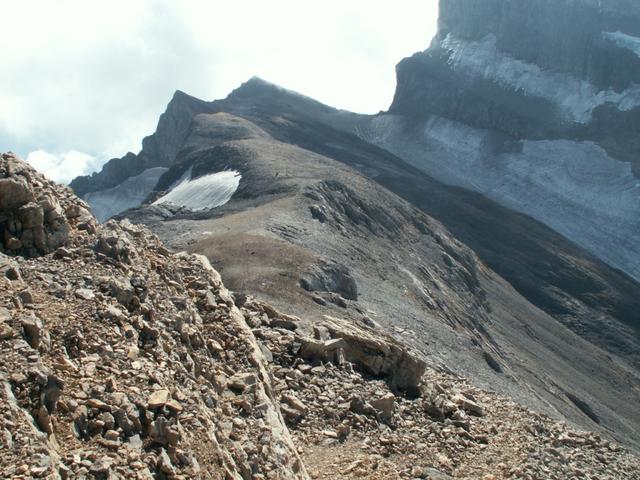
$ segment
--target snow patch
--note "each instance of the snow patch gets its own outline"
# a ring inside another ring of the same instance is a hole
[[[442,47],[450,52],[448,63],[455,70],[460,70],[471,76],[480,77],[516,91],[522,91],[525,95],[549,100],[559,107],[560,111],[567,120],[578,123],[589,123],[594,109],[606,103],[611,103],[624,112],[640,106],[640,85],[634,84],[622,93],[611,90],[600,90],[589,82],[567,74],[544,71],[539,66],[518,60],[503,53],[496,46],[496,37],[490,34],[480,41],[470,42],[458,39],[449,34],[441,43]],[[617,41],[622,41],[620,35],[625,36],[624,41],[628,43],[633,39],[638,42],[637,46],[640,52],[640,39],[622,34],[616,35]]]
[[[227,203],[238,188],[241,177],[239,171],[224,171],[206,175],[196,178],[192,178],[192,171],[189,169],[167,194],[156,200],[153,205],[169,203],[190,209],[194,211],[207,210],[221,206]]]
[[[615,44],[621,48],[627,49],[631,51],[640,57],[640,38],[625,34],[619,31],[615,32],[603,32],[603,36],[605,39],[613,41]]]

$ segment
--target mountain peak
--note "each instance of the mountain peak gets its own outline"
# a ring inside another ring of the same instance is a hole
[[[230,93],[227,98],[242,97],[253,96],[257,94],[268,92],[281,91],[283,92],[287,90],[271,82],[265,80],[257,76],[253,76],[244,82]]]
[[[181,90],[177,89],[172,96],[170,101],[168,102],[167,107],[165,112],[168,112],[177,107],[186,107],[187,110],[190,110],[194,108],[203,108],[201,107],[209,105],[209,102],[198,98],[187,93]]]
[[[179,89],[177,89],[173,94],[171,99],[169,103],[177,101],[180,102],[189,101],[204,102],[204,101],[183,91]]]

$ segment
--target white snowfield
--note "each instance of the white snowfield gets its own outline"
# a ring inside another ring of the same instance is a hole
[[[448,63],[455,70],[471,78],[480,78],[497,83],[505,88],[515,91],[520,91],[529,96],[546,99],[554,103],[567,121],[586,124],[591,120],[594,109],[606,103],[613,103],[620,111],[627,111],[640,106],[640,85],[633,85],[625,91],[601,90],[589,82],[567,74],[545,71],[538,66],[513,58],[496,48],[496,37],[491,34],[476,42],[470,42],[458,39],[449,33],[441,43],[442,47],[450,52]],[[636,53],[640,53],[640,39],[616,32],[611,34],[604,34],[607,39],[611,35],[618,45],[633,49]]]
[[[241,178],[241,174],[237,171],[224,171],[206,175],[196,178],[192,178],[192,172],[190,168],[174,185],[168,193],[155,201],[153,205],[169,203],[190,209],[194,211],[200,211],[210,209],[221,206],[227,203],[238,188]]]
[[[100,222],[104,222],[109,218],[130,208],[139,206],[151,192],[157,183],[161,175],[169,169],[162,167],[156,167],[145,170],[137,176],[131,177],[115,187],[105,190],[86,194],[83,198],[90,206],[93,213]]]
[[[414,128],[405,129],[404,118],[393,115],[383,115],[374,118],[368,129],[357,132],[364,139],[390,151],[438,180],[477,191],[506,206],[529,215],[554,229],[606,262],[640,280],[640,182],[632,173],[630,165],[610,158],[605,151],[593,143],[564,140],[522,141],[520,153],[502,153],[493,151],[488,140],[488,132],[435,116],[431,117],[420,125],[421,135],[416,137]]]
[[[627,49],[631,51],[640,57],[640,38],[625,34],[619,31],[615,32],[603,32],[603,37],[616,43],[619,47]]]

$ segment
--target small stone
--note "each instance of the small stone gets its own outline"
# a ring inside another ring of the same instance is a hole
[[[388,420],[392,417],[395,404],[395,396],[391,393],[389,393],[384,396],[370,402],[370,405],[380,413],[380,417],[384,420]]]
[[[230,378],[228,382],[228,386],[233,390],[242,392],[248,387],[256,384],[257,380],[256,376],[252,373],[239,373]]]
[[[425,476],[423,468],[419,466],[413,466],[411,470],[411,476],[415,478],[422,478]]]
[[[282,400],[288,404],[292,408],[298,412],[303,416],[307,414],[308,410],[303,402],[293,395],[289,394],[282,394]]]
[[[180,413],[183,409],[182,405],[177,400],[173,399],[169,399],[166,403],[166,407],[173,411],[177,413]]]
[[[223,347],[220,344],[220,343],[213,339],[209,339],[207,342],[207,347],[211,353],[220,353],[224,351]]]
[[[169,396],[169,391],[165,389],[161,389],[152,393],[149,397],[147,402],[148,404],[148,408],[153,409],[158,408],[163,406],[167,403]]]
[[[49,472],[49,467],[31,467],[30,471],[33,477],[39,478],[42,477]]]
[[[38,410],[36,416],[37,423],[41,430],[49,434],[53,433],[53,429],[50,416],[47,410],[43,404]]]
[[[136,434],[128,438],[129,446],[130,444],[131,448],[137,449],[141,449],[143,445],[143,443],[140,437],[140,435]]]
[[[34,316],[31,316],[23,318],[22,323],[22,327],[27,341],[32,348],[37,349],[42,345],[44,337],[44,326],[42,321],[38,318]]]
[[[480,417],[484,415],[484,411],[482,407],[478,404],[472,400],[461,394],[454,397],[454,402],[461,407],[470,414]]]
[[[157,466],[164,474],[171,475],[175,475],[176,473],[175,469],[165,449],[161,448],[160,454],[158,455]]]
[[[110,411],[111,409],[110,405],[109,405],[104,402],[100,400],[95,398],[90,398],[92,399],[87,400],[86,404],[90,407],[102,410]]]
[[[98,460],[91,464],[90,471],[93,474],[104,474],[108,473],[113,463],[113,459],[105,455]]]
[[[16,332],[8,325],[3,322],[0,322],[0,340],[7,340],[15,337],[16,336]]]
[[[80,299],[85,300],[91,300],[95,298],[95,295],[92,290],[84,288],[80,288],[82,289],[77,289],[75,292],[75,296]]]
[[[313,367],[311,365],[307,364],[299,364],[297,367],[302,373],[307,374],[311,373]]]
[[[24,290],[18,293],[18,297],[24,305],[33,304],[34,302],[33,293],[29,290]]]

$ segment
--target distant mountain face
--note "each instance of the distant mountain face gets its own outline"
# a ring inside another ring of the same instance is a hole
[[[535,217],[611,264],[640,279],[640,69],[640,8],[636,1],[496,0],[481,1],[441,0],[439,30],[429,49],[401,61],[397,68],[397,90],[388,114],[377,116],[364,134],[365,138],[389,150],[442,181],[477,191],[505,205]]]
[[[404,60],[398,66],[398,87],[390,112],[423,117],[427,114],[436,114],[480,128],[492,129],[517,138],[578,138],[597,142],[614,157],[637,163],[640,144],[631,130],[619,128],[638,117],[640,102],[640,10],[637,5],[625,5],[621,2],[527,0],[523,1],[497,0],[474,2],[463,0],[442,0],[438,34],[427,51]]]

